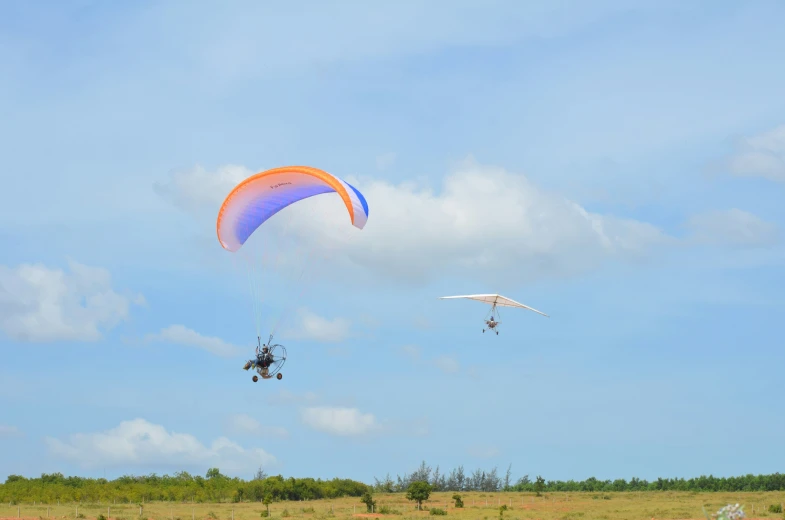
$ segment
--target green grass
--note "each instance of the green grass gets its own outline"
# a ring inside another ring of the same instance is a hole
[[[586,493],[546,493],[541,497],[535,497],[533,493],[462,493],[464,508],[454,508],[453,493],[432,493],[430,500],[424,503],[422,512],[402,494],[374,494],[377,504],[375,510],[387,513],[374,515],[399,520],[431,518],[429,510],[435,508],[443,509],[451,520],[498,520],[500,505],[507,505],[503,520],[627,520],[655,518],[659,520],[694,519],[702,518],[702,506],[710,513],[729,503],[743,503],[748,518],[782,520],[783,514],[769,512],[785,501],[785,492],[723,493],[656,492]],[[78,516],[91,520],[97,520],[101,514],[112,520],[259,520],[266,507],[260,503],[196,503],[153,502],[144,504],[141,513],[138,505],[78,504]],[[356,498],[293,502],[277,502],[270,505],[270,518],[321,520],[331,518],[350,520],[355,514],[367,516],[366,507]],[[20,517],[27,520],[51,519],[70,520],[77,518],[77,503],[50,506],[42,505],[23,504],[10,506],[0,503],[0,519]]]

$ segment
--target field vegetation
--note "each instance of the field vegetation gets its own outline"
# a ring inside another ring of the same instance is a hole
[[[11,474],[0,487],[0,518],[130,520],[246,520],[272,517],[323,520],[337,518],[386,516],[409,520],[417,517],[447,516],[462,520],[592,519],[672,519],[703,518],[703,508],[710,513],[729,503],[743,503],[748,518],[783,519],[782,505],[785,501],[785,474],[753,475],[725,478],[705,476],[692,479],[622,480],[547,481],[543,477],[510,479],[510,467],[503,476],[495,470],[466,473],[459,467],[445,475],[423,463],[415,472],[407,475],[378,479],[371,485],[348,479],[321,479],[269,476],[261,469],[249,480],[227,477],[214,467],[203,477],[183,472],[172,475],[125,476],[112,480],[45,474],[35,479]]]

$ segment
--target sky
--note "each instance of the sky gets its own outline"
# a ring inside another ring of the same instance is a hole
[[[549,480],[724,476],[782,471],[785,401],[781,400],[785,298],[785,68],[778,65],[785,50],[782,2],[571,1],[294,2],[19,1],[0,5],[0,240],[0,477],[57,472],[90,476],[208,471],[249,478],[260,465],[271,475],[365,480],[412,472],[423,459],[432,467],[512,470],[513,478],[541,475]],[[263,225],[238,254],[221,249],[214,232],[218,207],[237,182],[261,170],[292,164],[319,167],[355,185],[369,201],[369,220],[363,231],[352,227],[337,194],[325,194],[291,206]],[[253,382],[243,367],[258,339],[272,332],[289,354],[280,380]],[[489,307],[479,302],[438,300],[439,296],[497,292],[547,313],[503,308],[499,336],[480,332]]]

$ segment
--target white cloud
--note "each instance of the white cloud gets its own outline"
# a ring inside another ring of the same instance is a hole
[[[17,427],[13,426],[0,424],[0,438],[5,438],[18,437],[22,435],[21,431]]]
[[[732,174],[739,176],[753,176],[762,177],[774,181],[785,182],[785,124],[763,133],[742,140],[738,151],[727,160],[726,166]]]
[[[182,325],[176,324],[163,329],[160,333],[146,336],[146,341],[161,341],[204,350],[218,356],[225,357],[233,357],[241,354],[244,349],[228,343],[219,338],[204,336]]]
[[[323,249],[340,248],[342,255],[355,263],[390,276],[419,280],[435,273],[444,273],[457,268],[482,273],[482,277],[530,277],[546,275],[569,275],[593,268],[606,258],[642,254],[652,245],[666,240],[664,236],[655,226],[636,221],[589,213],[577,204],[557,195],[544,192],[530,183],[526,177],[509,173],[500,168],[486,167],[467,160],[456,172],[446,177],[441,194],[409,184],[393,185],[383,180],[371,180],[357,183],[369,202],[370,218],[364,230],[356,233],[346,233],[346,216],[335,200],[314,198],[313,205],[320,204],[321,222],[303,218],[300,213],[293,213],[290,231],[310,241],[316,241]]]
[[[164,465],[180,467],[218,467],[227,474],[237,474],[251,471],[260,466],[268,466],[276,463],[276,458],[259,448],[244,448],[222,436],[206,446],[191,434],[170,432],[160,425],[153,424],[141,418],[132,420],[121,422],[117,427],[103,432],[74,434],[66,441],[48,437],[44,440],[53,455],[80,465],[85,468]]]
[[[358,436],[377,431],[379,427],[374,416],[369,413],[362,413],[357,408],[329,407],[311,407],[301,410],[301,418],[304,424],[315,430],[339,436]]]
[[[340,342],[345,340],[349,336],[350,328],[350,322],[342,318],[336,318],[331,320],[320,316],[307,309],[299,309],[298,314],[299,321],[297,325],[286,330],[286,335],[294,339],[311,340],[325,342]]]
[[[596,267],[604,260],[615,257],[639,258],[653,246],[670,240],[658,228],[643,222],[590,212],[564,197],[538,189],[524,176],[510,173],[501,168],[479,165],[469,158],[443,180],[441,193],[411,183],[393,184],[381,179],[347,179],[362,191],[369,203],[370,217],[364,229],[358,230],[349,226],[346,210],[333,193],[307,199],[287,209],[287,219],[269,226],[272,232],[285,225],[286,235],[313,245],[324,255],[329,251],[341,251],[330,258],[363,266],[372,271],[400,279],[418,282],[431,275],[461,269],[479,273],[487,280],[495,276],[510,283],[514,279],[576,274]],[[169,198],[182,207],[207,206],[216,210],[228,190],[215,188],[217,180],[202,170],[179,174],[178,180],[169,184]],[[226,168],[212,174],[228,187]],[[213,193],[211,203],[204,203]]]
[[[686,224],[691,233],[691,241],[702,244],[738,246],[743,247],[765,246],[774,244],[780,240],[780,231],[777,225],[763,220],[751,213],[734,208],[726,211],[714,211],[692,216]]]
[[[59,269],[52,269],[40,264],[23,264],[13,268],[0,265],[0,327],[9,337],[20,341],[39,342],[63,340],[82,341],[95,341],[102,338],[101,330],[108,331],[128,318],[131,304],[144,304],[144,298],[140,295],[125,296],[113,291],[110,273],[105,269],[69,262],[70,273]]]
[[[228,421],[228,426],[230,433],[237,435],[252,435],[262,437],[278,437],[282,438],[289,437],[286,428],[262,425],[259,421],[246,414],[237,414],[230,417]]]

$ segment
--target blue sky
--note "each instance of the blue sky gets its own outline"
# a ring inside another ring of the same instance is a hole
[[[210,465],[247,479],[261,463],[273,474],[364,479],[412,471],[422,459],[441,468],[511,466],[515,477],[541,474],[548,479],[726,475],[782,471],[785,409],[781,396],[785,262],[785,133],[784,6],[777,2],[578,2],[451,2],[338,3],[172,2],[11,2],[0,7],[0,132],[3,184],[0,196],[0,376],[0,476],[57,471],[95,476],[182,470],[204,473]],[[253,384],[242,368],[257,334],[243,264],[220,247],[214,233],[217,208],[235,182],[258,171],[290,163],[317,166],[350,181],[367,196],[371,217],[362,232],[352,228],[335,197],[323,195],[278,215],[255,245],[275,252],[263,266],[263,334],[281,312],[287,318],[277,337],[289,352],[283,380]],[[480,333],[487,307],[475,302],[437,300],[439,295],[498,292],[550,314],[505,310],[499,337]],[[290,279],[312,251],[307,285]]]

